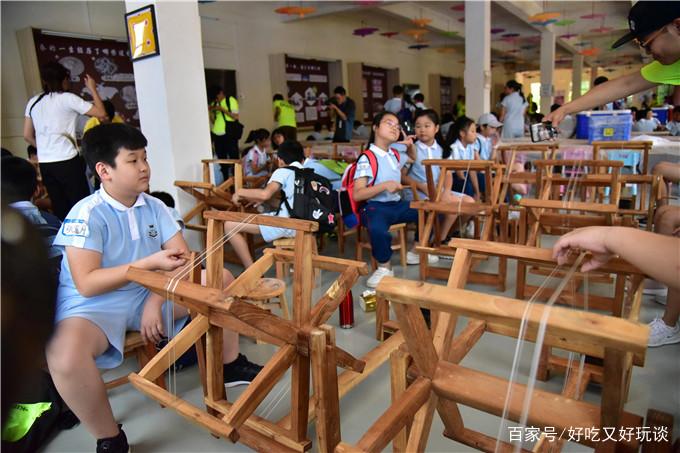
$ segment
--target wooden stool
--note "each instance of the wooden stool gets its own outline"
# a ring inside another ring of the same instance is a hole
[[[406,223],[401,223],[390,226],[388,231],[391,233],[397,233],[397,242],[391,246],[391,250],[400,252],[401,265],[406,267],[406,256],[407,252],[406,247]],[[364,226],[361,226],[357,232],[356,255],[356,261],[363,261],[363,249],[371,250],[370,240],[368,237],[368,232]],[[377,269],[377,263],[371,254],[371,263],[373,270]],[[362,240],[365,234],[366,240]]]
[[[281,238],[273,241],[273,244],[276,249],[283,250],[295,251],[295,238]],[[289,275],[290,271],[290,264],[277,261],[276,264],[276,278],[280,280],[285,281]],[[312,245],[314,254],[318,256],[318,251],[316,239]],[[315,287],[316,285],[316,280],[318,276],[318,270],[315,269]]]
[[[124,356],[125,358],[135,353],[140,370],[156,355],[157,351],[155,345],[151,343],[144,344],[141,333],[137,331],[128,331],[126,335],[124,347]],[[105,383],[106,389],[109,390],[128,383],[128,376],[126,375]],[[155,383],[164,389],[166,389],[165,380],[165,375],[161,375]]]
[[[260,278],[257,282],[254,288],[252,288],[244,299],[266,310],[271,311],[270,307],[268,305],[272,304],[271,299],[278,298],[278,304],[281,310],[284,319],[290,319],[289,311],[285,293],[286,289],[286,285],[284,281],[276,278]]]

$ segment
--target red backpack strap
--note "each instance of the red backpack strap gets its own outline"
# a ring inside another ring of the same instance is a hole
[[[398,163],[400,162],[400,154],[398,150],[394,148],[390,148],[390,150],[395,156]]]

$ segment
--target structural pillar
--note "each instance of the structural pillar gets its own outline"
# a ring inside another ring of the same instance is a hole
[[[490,111],[491,103],[490,95],[491,81],[490,59],[491,55],[490,38],[490,2],[466,2],[465,7],[465,61],[464,80],[466,103],[466,115],[475,120],[482,114]]]
[[[196,201],[173,186],[175,180],[191,180],[198,181],[202,179],[201,159],[212,158],[210,138],[200,20],[197,2],[168,2],[164,1],[138,2],[126,1],[126,11],[132,11],[153,3],[155,9],[156,25],[160,55],[133,62],[136,90],[141,129],[148,141],[147,153],[151,169],[150,190],[161,190],[172,194],[178,203],[180,212],[187,212]]]
[[[598,67],[596,66],[592,66],[591,69],[590,88],[591,89],[593,88],[595,79],[598,77]]]
[[[583,68],[584,57],[580,54],[573,55],[572,78],[572,92],[571,99],[572,101],[580,97],[581,95],[582,76]]]
[[[553,81],[555,69],[555,33],[547,30],[541,33],[540,62],[540,80],[541,84],[540,91],[540,112],[544,114],[548,114],[553,101],[554,92],[553,87]]]

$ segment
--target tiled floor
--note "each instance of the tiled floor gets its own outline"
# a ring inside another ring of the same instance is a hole
[[[247,447],[212,437],[208,432],[190,423],[170,410],[163,408],[127,385],[110,392],[110,399],[117,420],[124,425],[133,452],[211,452],[224,451],[235,452],[250,451]],[[680,435],[680,344],[649,349],[645,368],[635,368],[626,410],[644,416],[649,407],[675,415],[675,433]],[[390,405],[389,365],[385,364],[341,401],[341,426],[343,441],[356,442],[372,423]],[[515,340],[486,333],[461,364],[505,378],[509,376],[513,361]],[[356,321],[353,329],[337,329],[337,344],[359,357],[377,345],[374,335],[374,313],[364,313],[359,306],[359,295],[366,289],[364,276],[353,289]],[[85,452],[94,450],[94,441],[81,425],[72,430],[62,432],[46,447],[45,452]],[[255,412],[275,421],[287,414],[289,401],[288,385],[290,377],[289,372]],[[198,371],[195,367],[178,373],[170,383],[172,392],[202,407]],[[500,418],[462,407],[461,412],[467,426],[492,436],[498,435]],[[455,452],[472,450],[441,436],[443,426],[436,415],[427,450],[433,452]],[[268,345],[257,345],[244,337],[241,341],[242,351],[252,360],[263,364],[275,349]],[[533,344],[529,343],[524,349],[519,368],[519,382],[527,382]],[[663,311],[663,307],[646,298],[642,306],[641,321],[648,322]],[[323,271],[321,278],[323,283],[313,292],[315,301],[337,275]],[[554,377],[548,383],[538,382],[537,387],[559,392],[563,384],[562,377]],[[395,274],[399,277],[418,279],[418,266],[409,266],[406,270],[397,266]],[[514,295],[514,263],[510,261],[506,296]],[[587,400],[596,401],[601,392],[599,387],[591,385],[586,395]],[[128,363],[106,376],[131,371],[134,364]],[[575,444],[566,444],[565,451],[587,451],[588,448]],[[323,254],[334,255],[338,252],[332,241]],[[231,400],[241,392],[244,386],[228,391]],[[491,292],[488,288],[470,284],[469,289]],[[337,313],[329,320],[329,324],[338,326]],[[314,426],[310,425],[309,439],[315,439]],[[493,267],[495,263],[491,259],[486,265]],[[460,320],[458,330],[467,321]],[[507,428],[502,435],[508,439]],[[232,267],[232,272],[238,272],[238,268]]]

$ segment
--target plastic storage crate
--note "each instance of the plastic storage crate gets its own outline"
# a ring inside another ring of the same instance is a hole
[[[658,119],[660,123],[664,125],[667,123],[669,114],[669,108],[667,107],[659,107],[657,108],[652,108],[653,114],[654,117]]]
[[[632,127],[632,118],[630,110],[617,110],[613,111],[590,111],[577,114],[577,122],[576,137],[579,139],[587,139],[589,144],[595,141],[624,141],[630,139]]]

